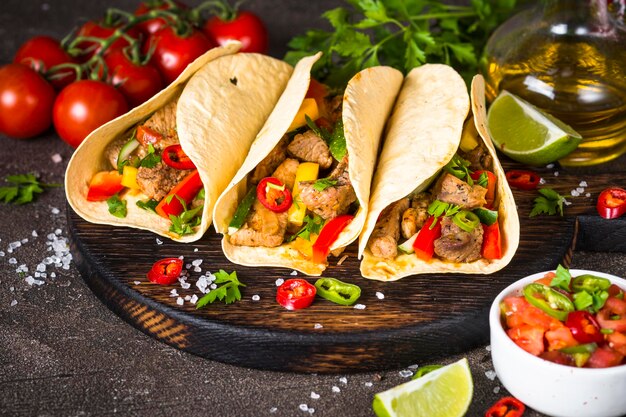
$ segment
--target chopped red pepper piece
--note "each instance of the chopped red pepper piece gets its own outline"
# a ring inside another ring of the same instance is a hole
[[[418,233],[418,234],[413,244],[413,248],[417,256],[421,259],[426,261],[432,259],[434,252],[434,243],[441,235],[441,222],[432,215],[425,223]],[[431,225],[435,222],[434,226]]]
[[[180,258],[164,258],[154,263],[151,269],[146,275],[151,282],[163,285],[169,285],[174,283],[181,274],[183,262]]]
[[[118,171],[114,170],[115,171],[102,171],[95,174],[91,179],[87,195],[87,201],[104,201],[121,191],[125,187],[121,184],[122,180],[122,176]]]
[[[162,154],[162,159],[164,163],[176,169],[181,170],[187,170],[196,168],[194,164],[189,157],[185,153],[182,148],[180,144],[177,144],[166,147],[163,151]]]
[[[292,201],[292,196],[289,190],[279,179],[272,177],[266,177],[261,180],[257,186],[257,198],[262,205],[273,212],[280,213],[287,211],[291,207]]]
[[[571,312],[568,315],[565,324],[570,330],[574,338],[578,342],[583,344],[595,342],[596,343],[601,343],[604,339],[603,335],[600,331],[599,325],[593,316],[587,311],[580,310]]]
[[[154,145],[155,144],[162,140],[163,136],[159,133],[152,129],[148,127],[142,125],[137,128],[136,135],[137,139],[143,146],[147,146],[150,144]]]
[[[481,252],[483,258],[492,260],[495,259],[502,259],[502,251],[499,225],[497,222],[489,226],[482,224],[483,230],[483,242]]]
[[[319,236],[312,247],[312,261],[318,263],[324,263],[330,251],[330,247],[335,241],[339,235],[352,220],[355,217],[351,215],[341,215],[327,222],[322,229]]]
[[[526,170],[511,170],[506,173],[506,177],[509,185],[515,188],[525,190],[533,190],[537,188],[540,182],[541,178],[538,174],[532,171]]]
[[[303,279],[288,279],[277,290],[276,299],[279,304],[289,310],[295,310],[309,307],[312,303],[316,294],[316,287]]]
[[[180,197],[187,205],[190,204],[198,193],[203,187],[198,171],[194,170],[182,180],[170,191],[166,197],[161,200],[154,210],[163,217],[169,219],[169,215],[177,216],[184,211],[183,205],[179,200]]]
[[[626,190],[621,188],[611,187],[601,192],[598,198],[596,207],[600,216],[606,219],[611,219],[621,217],[626,211]]]
[[[481,175],[484,173],[487,175],[487,192],[485,197],[486,201],[486,208],[492,209],[495,197],[495,188],[497,180],[494,173],[490,171],[484,170],[480,170],[471,173],[470,176],[473,180],[478,181]]]
[[[513,397],[504,397],[499,400],[491,407],[486,411],[485,417],[521,417],[525,410],[525,406],[522,402],[517,399]]]
[[[325,97],[328,96],[327,86],[312,78],[311,78],[307,92],[305,98],[311,98],[315,99],[316,103],[317,103],[319,108],[323,106]]]

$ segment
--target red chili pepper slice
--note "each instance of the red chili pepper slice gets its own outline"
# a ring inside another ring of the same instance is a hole
[[[606,189],[601,192],[598,198],[596,207],[600,216],[606,219],[613,219],[622,216],[626,210],[626,190],[620,188],[612,187]]]
[[[95,174],[91,179],[86,199],[89,201],[105,201],[125,188],[121,183],[122,181],[122,176],[119,172],[114,170],[115,171],[102,171]]]
[[[434,252],[434,241],[441,236],[441,223],[432,215],[425,223],[418,233],[418,234],[413,244],[413,248],[416,255],[421,259],[427,261],[433,258]],[[432,226],[433,222],[436,222],[434,227]]]
[[[151,269],[147,274],[147,277],[151,282],[163,285],[169,285],[174,283],[180,275],[182,271],[183,261],[178,258],[164,258],[154,263]]]
[[[502,258],[502,250],[501,239],[499,225],[497,222],[489,226],[482,224],[483,230],[483,242],[481,250],[481,254],[483,258],[493,260]]]
[[[267,177],[262,179],[257,186],[257,199],[268,209],[277,213],[281,213],[288,210],[292,203],[292,197],[291,193],[281,181],[273,177]]]
[[[317,239],[312,247],[312,261],[318,263],[324,263],[330,251],[330,248],[339,235],[352,220],[355,217],[351,215],[341,215],[327,222],[322,229]]]
[[[137,140],[144,146],[148,146],[150,144],[154,145],[160,141],[163,137],[161,134],[150,128],[142,125],[137,128],[136,135]]]
[[[288,279],[277,290],[276,299],[279,304],[289,310],[296,310],[308,307],[312,304],[316,294],[316,287],[303,279]]]
[[[491,407],[487,411],[485,414],[485,417],[521,417],[525,410],[525,406],[522,402],[517,399],[513,397],[504,397],[499,400]]]
[[[506,178],[510,186],[518,189],[527,190],[533,190],[537,188],[540,182],[541,178],[538,174],[532,171],[526,170],[511,170],[506,173]]]
[[[486,207],[490,209],[493,205],[495,198],[496,177],[494,173],[490,171],[484,170],[480,170],[471,173],[470,176],[473,180],[478,181],[481,175],[484,173],[487,175],[488,182],[487,183],[487,192],[485,197],[486,201]]]
[[[194,164],[191,160],[185,153],[182,149],[181,145],[177,144],[166,147],[162,153],[162,158],[163,162],[172,167],[179,170],[187,170],[196,168]]]
[[[601,343],[604,339],[603,335],[600,331],[599,325],[593,316],[589,312],[580,310],[582,311],[575,311],[568,314],[565,324],[570,330],[574,338],[577,341],[582,344],[593,343]]]
[[[184,178],[170,191],[166,197],[162,199],[156,207],[155,210],[158,214],[167,219],[169,219],[169,215],[177,216],[183,212],[184,208],[179,198],[183,200],[188,205],[192,202],[195,197],[202,188],[203,184],[198,171],[196,169]]]

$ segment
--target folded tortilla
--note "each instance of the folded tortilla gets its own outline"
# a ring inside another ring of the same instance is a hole
[[[362,258],[360,269],[364,277],[377,280],[390,281],[417,274],[436,273],[488,274],[500,270],[510,262],[519,244],[519,220],[514,199],[491,141],[486,123],[484,80],[480,74],[474,77],[471,90],[471,107],[474,125],[493,160],[493,170],[497,180],[497,185],[494,206],[498,211],[503,257],[498,260],[481,259],[467,263],[456,263],[434,258],[429,261],[422,260],[414,254],[400,254],[393,260],[375,257],[367,247],[379,216],[386,207],[412,193],[426,190],[458,149],[469,106],[467,90],[462,78],[451,68],[443,65],[433,64],[414,69],[407,77],[394,111],[374,178],[370,209],[364,229],[359,239],[359,254]]]
[[[147,230],[176,241],[187,242],[198,240],[208,228],[212,220],[213,207],[218,197],[242,164],[256,135],[271,112],[285,87],[293,69],[290,65],[265,55],[237,53],[241,45],[237,42],[231,42],[224,46],[213,48],[190,64],[178,78],[165,89],[143,104],[102,126],[90,134],[75,152],[67,167],[65,185],[67,199],[74,211],[89,222],[130,227]],[[181,147],[198,169],[205,191],[201,222],[191,234],[180,236],[169,231],[171,222],[155,213],[138,208],[135,202],[146,198],[141,194],[137,195],[127,192],[123,197],[127,202],[127,217],[117,218],[110,214],[106,202],[89,202],[86,198],[91,178],[99,171],[112,169],[105,157],[104,152],[108,144],[129,132],[134,126],[177,97],[176,126]]]
[[[291,243],[284,243],[277,247],[253,247],[232,245],[227,235],[228,225],[247,190],[247,177],[266,156],[271,152],[288,130],[297,113],[309,87],[311,68],[322,54],[304,58],[296,65],[288,85],[266,123],[253,144],[245,161],[230,184],[219,198],[214,208],[214,222],[217,231],[225,235],[222,241],[222,248],[227,258],[234,263],[250,266],[276,266],[294,269],[309,275],[320,275],[327,265],[316,263],[300,254]],[[350,80],[343,95],[342,118],[349,160],[348,171],[359,204],[359,208],[352,222],[345,228],[331,247],[331,251],[343,248],[357,239],[365,222],[368,210],[370,186],[382,132],[402,82],[402,73],[390,67],[373,67],[360,72]]]

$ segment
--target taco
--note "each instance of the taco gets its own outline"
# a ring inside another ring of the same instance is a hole
[[[342,93],[329,95],[327,88],[310,77],[311,68],[322,54],[304,58],[298,63],[280,100],[253,144],[246,160],[216,204],[214,211],[214,221],[217,232],[224,234],[222,247],[227,259],[238,264],[288,267],[310,275],[319,275],[326,268],[326,257],[330,251],[337,253],[357,239],[367,215],[370,186],[381,135],[402,82],[402,73],[389,67],[374,67],[361,71],[351,79]]]
[[[471,116],[467,119],[470,101],[463,80],[452,68],[442,65],[425,65],[412,71],[407,77],[394,111],[374,178],[368,217],[359,241],[359,253],[362,257],[360,269],[363,277],[385,281],[396,280],[409,275],[428,273],[488,274],[499,270],[510,262],[519,244],[519,221],[514,200],[486,127],[484,80],[481,75],[474,77],[472,84]]]
[[[272,110],[286,85],[293,68],[286,63],[263,55],[236,53],[240,46],[238,41],[213,49],[197,59],[169,86],[142,105],[94,131],[75,152],[66,171],[66,192],[68,201],[76,213],[90,222],[131,227],[148,230],[177,241],[186,242],[198,240],[211,224],[213,204],[243,162],[253,140]]]

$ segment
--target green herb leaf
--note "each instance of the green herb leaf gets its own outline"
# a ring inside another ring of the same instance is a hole
[[[135,203],[138,207],[148,211],[156,212],[155,209],[159,202],[153,199],[152,199],[144,201],[140,200],[139,200]]]
[[[337,184],[337,180],[332,180],[328,178],[317,179],[313,184],[313,189],[320,192],[323,191],[328,188],[336,185]]]
[[[215,302],[216,300],[223,301],[227,304],[230,304],[241,299],[241,294],[239,288],[241,286],[245,287],[245,285],[238,280],[236,270],[229,274],[223,270],[221,270],[215,274],[216,278],[214,282],[216,284],[223,284],[200,298],[196,304],[196,309],[202,308],[208,304]]]
[[[181,236],[192,234],[194,233],[194,228],[201,224],[201,214],[203,207],[202,205],[196,207],[188,210],[185,201],[175,194],[169,197],[175,196],[179,201],[183,207],[183,211],[179,216],[169,215],[170,220],[172,223],[168,230]]]
[[[311,217],[307,215],[304,219],[302,228],[298,232],[287,239],[287,242],[292,241],[297,237],[310,241],[311,234],[319,235],[324,224],[324,219],[317,215]]]
[[[198,193],[194,199],[196,200],[200,200],[204,201],[205,199],[205,190],[203,187]]]
[[[8,204],[10,203],[20,205],[34,201],[36,195],[43,193],[44,189],[47,188],[59,187],[63,184],[47,184],[39,182],[37,178],[34,174],[19,174],[17,175],[10,175],[5,178],[6,186],[0,186],[0,202]]]
[[[443,202],[439,200],[434,200],[429,206],[427,210],[428,214],[437,218],[445,215],[445,216],[449,217],[454,215],[460,211],[461,207],[458,205]],[[435,222],[432,223],[435,224]]]
[[[533,207],[530,213],[529,217],[533,217],[540,214],[555,215],[558,211],[561,216],[563,216],[563,205],[565,201],[565,198],[551,188],[542,188],[537,191],[542,195],[536,198],[535,198]]]
[[[471,177],[471,171],[469,170],[470,162],[464,159],[457,154],[455,154],[449,162],[444,166],[444,170],[449,173],[460,179],[466,181],[471,187],[474,183]]]
[[[556,270],[556,276],[552,279],[550,283],[550,287],[554,287],[559,288],[565,291],[570,291],[570,286],[571,276],[568,269],[564,268],[563,266],[559,264]]]
[[[154,168],[157,164],[161,162],[162,159],[160,155],[156,153],[156,151],[152,144],[148,144],[148,152],[146,156],[140,161],[139,166],[147,168]]]
[[[325,142],[329,143],[331,139],[331,135],[327,130],[316,125],[316,124],[309,116],[305,114],[305,118],[307,126],[319,137],[322,138]]]
[[[118,193],[107,199],[108,209],[109,213],[116,217],[121,218],[125,218],[127,214],[127,202],[119,198]]]

